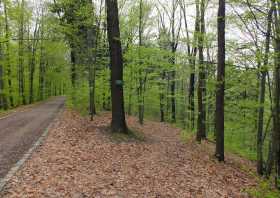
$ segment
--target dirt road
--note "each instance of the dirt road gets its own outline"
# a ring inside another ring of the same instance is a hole
[[[54,119],[59,111],[64,105],[65,101],[65,97],[56,97],[42,104],[36,106],[32,108],[28,109],[23,112],[14,113],[4,118],[0,118],[0,179],[4,177],[17,161],[27,152],[41,135],[48,126]]]

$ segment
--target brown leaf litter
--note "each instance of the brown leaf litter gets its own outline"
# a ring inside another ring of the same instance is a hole
[[[257,185],[256,181],[245,171],[240,170],[234,163],[219,163],[212,157],[212,153],[208,151],[207,143],[199,145],[194,142],[184,144],[180,138],[180,130],[163,123],[146,121],[144,126],[140,126],[134,117],[129,117],[127,121],[129,126],[135,130],[142,133],[145,137],[145,141],[116,141],[109,136],[107,129],[110,123],[110,117],[108,113],[95,117],[93,123],[74,112],[65,111],[54,128],[50,132],[45,142],[32,156],[18,173],[12,179],[0,196],[10,198],[45,198],[61,198],[65,197],[78,198],[131,198],[135,197],[140,198],[237,198],[248,197],[243,189]]]

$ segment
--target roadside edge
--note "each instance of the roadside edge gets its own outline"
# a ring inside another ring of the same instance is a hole
[[[16,173],[20,170],[27,160],[29,160],[32,155],[36,150],[39,146],[41,146],[48,135],[50,130],[51,129],[55,127],[59,122],[60,117],[63,112],[64,112],[65,108],[64,105],[59,111],[56,116],[55,118],[48,126],[44,131],[43,133],[38,139],[32,146],[23,156],[10,170],[6,176],[2,179],[0,179],[0,192],[2,192],[7,184]]]

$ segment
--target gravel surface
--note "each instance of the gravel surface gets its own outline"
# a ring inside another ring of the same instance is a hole
[[[44,103],[35,106],[31,108],[21,112],[12,113],[11,115],[0,119],[0,179],[4,177],[17,161],[19,161],[22,157],[36,141],[40,137],[43,132],[52,121],[55,117],[58,112],[62,107],[64,105],[65,99],[64,97],[56,97]]]

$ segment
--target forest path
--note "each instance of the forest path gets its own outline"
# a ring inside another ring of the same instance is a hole
[[[206,141],[200,145],[193,141],[183,142],[180,136],[181,130],[167,124],[149,121],[145,121],[144,126],[140,125],[135,117],[128,117],[127,121],[130,128],[144,135],[144,140],[127,139],[121,136],[112,136],[108,129],[112,117],[107,113],[96,116],[92,122],[87,117],[83,117],[77,113],[66,110],[55,123],[55,127],[51,127],[49,134],[43,144],[25,164],[23,168],[12,178],[0,195],[4,198],[19,198],[23,197],[36,198],[50,197],[55,198],[154,198],[245,198],[249,196],[242,190],[255,186],[256,182],[254,178],[231,162],[227,157],[227,163],[220,163],[215,160],[212,151]]]
[[[36,105],[23,111],[19,112],[12,113],[2,118],[0,116],[0,180],[5,177],[5,176],[9,171],[22,157],[33,145],[43,133],[44,131],[53,120],[56,116],[58,112],[63,106],[65,102],[65,97],[56,97],[38,105]]]

